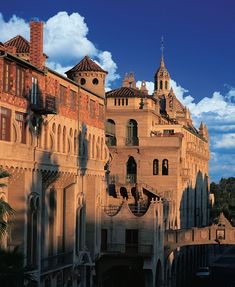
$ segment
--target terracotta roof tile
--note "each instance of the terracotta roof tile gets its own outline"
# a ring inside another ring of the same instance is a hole
[[[29,53],[30,49],[30,45],[28,41],[24,38],[21,36],[19,35],[11,39],[4,43],[6,47],[11,46],[17,47],[16,48],[16,53]]]
[[[142,92],[141,90],[128,87],[122,87],[108,92],[106,93],[106,97],[141,97],[145,96],[150,97],[152,98],[153,97],[147,94]]]
[[[107,74],[107,72],[105,71],[98,65],[87,56],[85,56],[78,64],[68,71],[67,70],[66,75],[68,72],[68,74],[72,72],[78,72],[80,71],[85,72],[85,71],[92,72],[90,71],[98,72],[102,72]]]

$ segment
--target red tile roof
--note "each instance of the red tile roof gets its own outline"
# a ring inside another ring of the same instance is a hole
[[[107,72],[105,71],[98,65],[87,56],[85,56],[78,64],[68,71],[67,70],[66,74],[70,74],[72,72],[80,72],[78,71],[85,72],[102,72],[107,74]]]
[[[11,46],[17,47],[16,48],[16,53],[29,53],[30,49],[30,45],[28,41],[24,38],[21,36],[19,35],[11,39],[4,43],[6,47]]]
[[[147,94],[142,92],[141,90],[127,87],[122,87],[108,92],[106,93],[106,97],[141,97],[145,96],[153,98],[153,97]]]

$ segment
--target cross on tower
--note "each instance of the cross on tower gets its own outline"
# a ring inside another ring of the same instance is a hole
[[[160,44],[161,42],[161,48],[160,48],[162,53],[162,57],[163,57],[164,51],[164,38],[162,35],[161,39]]]

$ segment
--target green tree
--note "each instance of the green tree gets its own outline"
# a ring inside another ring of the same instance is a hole
[[[213,192],[215,200],[214,205],[211,210],[211,216],[212,220],[216,220],[221,212],[223,212],[228,219],[234,224],[235,224],[235,180],[234,176],[229,178],[221,178],[221,179],[218,184],[213,182],[212,181],[210,188],[212,194]]]
[[[9,227],[8,221],[9,217],[13,216],[15,212],[13,208],[5,201],[1,198],[0,199],[0,242],[3,235],[5,235],[9,229],[8,227]],[[9,177],[9,173],[7,171],[0,169],[0,179],[4,178]],[[4,187],[6,184],[0,182],[0,188]]]

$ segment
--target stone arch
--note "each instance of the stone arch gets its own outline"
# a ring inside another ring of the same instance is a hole
[[[96,147],[96,159],[100,159],[100,139],[99,135],[97,140]]]
[[[60,152],[61,150],[61,125],[58,125],[57,134],[57,152]]]
[[[64,125],[63,129],[62,142],[62,152],[65,153],[66,153],[66,128]]]
[[[88,139],[88,158],[91,158],[91,150],[92,146],[91,141],[91,135],[89,132]]]
[[[78,152],[78,136],[76,128],[74,132],[73,142],[74,150],[74,154],[77,154]]]
[[[103,149],[104,143],[103,145],[104,141],[103,136],[101,139],[100,155],[101,160],[103,160]]]
[[[92,138],[92,158],[95,158],[95,135],[93,135]]]
[[[29,195],[28,199],[27,218],[27,264],[30,266],[36,266],[38,262],[38,227],[39,215],[40,201],[39,194],[38,194],[34,192]]]
[[[47,120],[44,124],[44,149],[48,150],[46,149],[48,149],[48,144],[49,130],[49,126]]]

